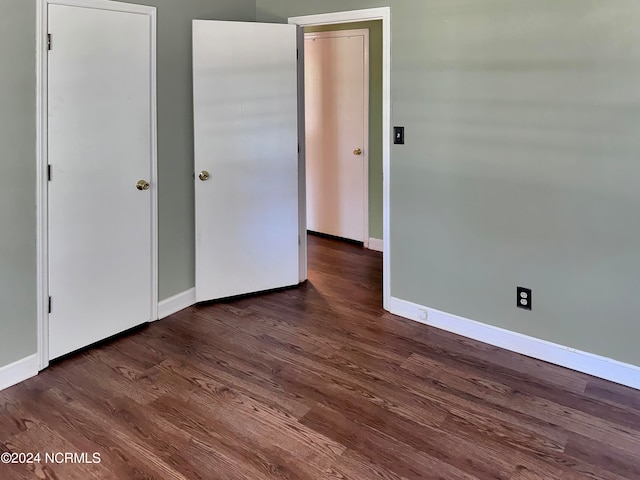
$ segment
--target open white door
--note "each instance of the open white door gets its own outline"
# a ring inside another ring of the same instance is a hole
[[[299,252],[298,93],[297,26],[290,25],[195,20],[193,26],[196,239],[196,298],[198,302],[263,291],[297,284],[299,280]]]

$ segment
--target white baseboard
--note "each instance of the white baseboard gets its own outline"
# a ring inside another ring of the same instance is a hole
[[[189,307],[196,303],[196,292],[195,287],[186,291],[173,296],[167,299],[160,301],[158,305],[158,315],[159,319],[165,318],[179,311]]]
[[[640,367],[539,339],[433,309],[400,299],[391,297],[390,313],[492,345],[580,372],[588,374],[633,388],[640,389]]]
[[[39,359],[37,354],[32,355],[0,368],[0,391],[10,387],[30,378],[37,375],[39,370]]]
[[[382,252],[383,252],[384,248],[383,247],[383,240],[374,238],[370,238],[368,244],[368,248],[375,251]]]

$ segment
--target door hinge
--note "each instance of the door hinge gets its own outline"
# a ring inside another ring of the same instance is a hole
[[[52,312],[52,298],[53,297],[49,296],[48,301],[48,313],[51,314]]]
[[[298,142],[298,154],[300,154],[300,145]]]
[[[52,34],[48,33],[50,34],[47,34],[47,48],[49,51],[52,50]]]
[[[296,52],[296,59],[299,59],[299,49],[297,49]]]
[[[51,181],[52,179],[52,168],[51,164],[48,164],[47,167],[47,177],[48,181]]]

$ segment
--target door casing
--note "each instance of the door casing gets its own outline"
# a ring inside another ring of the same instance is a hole
[[[379,7],[368,9],[290,17],[287,22],[304,27],[358,22],[362,21],[381,20],[383,35],[383,128],[381,133],[383,140],[383,276],[383,308],[389,311],[391,298],[390,279],[391,254],[390,247],[390,201],[391,129],[391,7]],[[301,255],[305,260],[303,265],[304,271],[301,277],[307,278],[306,265],[306,243],[301,244]],[[306,190],[303,185],[301,191],[300,206],[305,205],[306,212]]]
[[[150,86],[151,98],[150,105],[151,141],[151,169],[150,182],[152,186],[151,192],[151,222],[152,232],[150,281],[151,285],[151,319],[157,319],[158,293],[158,262],[157,179],[157,148],[156,55],[156,8],[107,0],[38,0],[37,11],[36,45],[37,77],[37,136],[36,140],[37,156],[36,180],[37,184],[36,200],[37,210],[37,342],[40,371],[49,365],[48,324],[49,273],[48,264],[48,168],[49,159],[47,142],[48,134],[48,8],[50,4],[115,11],[145,15],[149,16],[151,28],[151,71]]]

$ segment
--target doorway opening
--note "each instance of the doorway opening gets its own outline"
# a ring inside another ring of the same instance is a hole
[[[369,47],[367,52],[368,68],[368,88],[366,140],[363,150],[356,146],[348,151],[346,146],[338,146],[352,157],[361,157],[364,150],[367,154],[365,184],[367,201],[362,242],[368,248],[383,252],[383,307],[388,308],[390,297],[389,179],[390,159],[390,7],[295,17],[289,18],[289,23],[304,27],[305,41],[305,76],[308,77],[307,54],[316,52],[307,52],[308,40],[322,35],[336,38],[342,32],[367,30]],[[305,168],[307,181],[304,190],[304,198],[301,204],[308,202],[307,212],[309,219],[305,221],[312,233],[317,222],[311,209],[320,183],[316,178],[315,192],[312,177],[314,166],[309,156],[315,154],[309,150],[315,146],[313,136],[316,128],[326,127],[325,121],[321,126],[310,124],[310,117],[307,113],[305,142],[307,155]],[[305,98],[310,104],[321,101],[333,104],[336,97],[328,87],[326,96],[316,92],[305,92]],[[333,231],[320,231],[320,233],[356,240],[353,236],[337,233]],[[302,265],[306,265],[306,241],[301,249]],[[315,85],[305,77],[304,84],[306,89]],[[320,115],[312,116],[311,121],[322,119]],[[301,280],[306,279],[306,269],[301,276]]]
[[[381,132],[381,21],[372,21],[365,25],[355,23],[305,28],[304,39],[306,175],[307,225],[308,231],[353,241],[369,247],[369,219],[372,214],[369,207],[369,191],[379,194],[379,208],[374,210],[381,230],[382,216],[381,135],[369,135],[369,123],[373,124],[374,133]],[[372,49],[376,60],[370,67],[370,29],[375,29],[379,34]],[[376,91],[370,91],[370,79],[373,75]],[[377,100],[375,109],[369,109],[373,100]],[[369,175],[371,169],[380,175]],[[370,169],[370,164],[375,164],[378,168]],[[370,149],[370,143],[375,145],[376,149]]]

